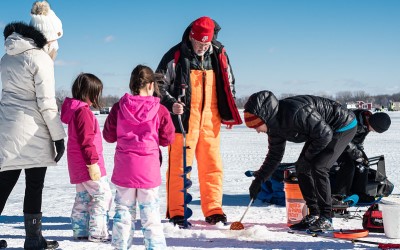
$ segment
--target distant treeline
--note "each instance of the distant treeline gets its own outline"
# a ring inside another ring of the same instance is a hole
[[[353,92],[349,91],[336,92],[335,96],[323,94],[318,96],[320,96],[334,100],[335,100],[343,105],[345,105],[348,103],[359,101],[362,101],[366,103],[372,103],[373,107],[377,108],[381,108],[382,106],[387,107],[390,102],[400,102],[400,92],[395,94],[389,95],[370,95],[364,91],[357,91]],[[236,97],[236,103],[239,108],[244,108],[244,104],[245,104],[249,97],[248,95],[243,97]],[[283,94],[277,97],[281,99],[292,96],[294,96],[297,94]]]
[[[121,97],[122,96],[110,95],[103,95],[101,99],[101,107],[111,107],[117,102],[118,102]],[[59,90],[57,91],[56,92],[56,99],[59,110],[61,110],[61,106],[64,101],[66,97],[71,97],[70,91],[63,90]]]
[[[368,103],[368,102],[372,103],[373,107],[387,107],[389,102],[400,102],[400,93],[389,95],[370,95],[363,91],[357,91],[353,92],[349,91],[340,91],[342,92],[337,92],[335,96],[326,95],[324,94],[320,96],[335,100],[344,105],[351,102],[362,101]],[[120,99],[120,96],[112,95],[102,95],[102,107],[110,107]],[[63,102],[66,97],[70,96],[69,91],[63,90],[57,90],[56,95],[57,103],[60,109]],[[244,104],[245,104],[249,97],[248,95],[243,97],[236,97],[236,103],[239,108],[244,108]],[[283,94],[277,97],[280,99],[296,95],[294,94]]]

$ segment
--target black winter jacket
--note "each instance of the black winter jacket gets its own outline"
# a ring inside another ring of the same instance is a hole
[[[307,142],[309,145],[302,159],[309,162],[329,144],[335,131],[351,123],[355,118],[354,113],[341,106],[340,104],[330,99],[308,95],[302,95],[286,98],[278,101],[272,92],[266,91],[262,91],[252,95],[249,99],[245,106],[245,112],[249,112],[258,116],[265,122],[268,128],[268,153],[264,162],[260,169],[263,178],[267,180],[280,163],[284,154],[287,141],[298,143]]]
[[[369,132],[367,121],[367,117],[371,116],[372,114],[369,110],[361,109],[356,109],[351,111],[355,112],[354,113],[356,117],[357,121],[357,130],[356,134],[352,140],[347,147],[345,151],[348,152],[353,160],[356,160],[361,157],[366,158],[366,156],[364,152],[364,141]]]

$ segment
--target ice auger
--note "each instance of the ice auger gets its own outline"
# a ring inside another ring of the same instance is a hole
[[[183,203],[184,211],[184,218],[183,225],[179,227],[185,229],[186,229],[191,227],[191,223],[186,220],[191,217],[193,213],[191,209],[187,206],[192,200],[192,195],[187,192],[187,190],[192,186],[192,182],[188,177],[187,179],[187,174],[191,173],[192,168],[191,166],[187,166],[186,153],[186,149],[188,148],[186,144],[186,132],[183,125],[181,115],[178,115],[178,119],[183,138],[183,174],[181,175],[183,179],[183,189],[180,191],[183,192],[184,198],[184,205]],[[185,95],[185,91],[187,87],[186,83],[181,85],[182,90],[182,94],[178,96],[178,100],[181,104],[181,98],[186,96]]]

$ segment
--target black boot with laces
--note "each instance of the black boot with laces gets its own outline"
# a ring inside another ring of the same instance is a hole
[[[312,232],[320,232],[331,231],[333,230],[332,221],[332,220],[333,219],[322,216],[321,216],[309,227],[309,231]]]
[[[318,217],[315,215],[307,215],[298,223],[294,224],[288,227],[292,230],[306,230],[316,221]]]

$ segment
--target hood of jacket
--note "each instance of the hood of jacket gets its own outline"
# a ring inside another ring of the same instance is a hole
[[[278,112],[279,102],[273,93],[269,91],[261,91],[251,95],[248,100],[244,106],[245,109],[244,112],[248,112],[257,116],[262,119],[267,126],[269,126],[275,122],[277,113]]]
[[[157,115],[160,105],[160,100],[158,97],[133,95],[126,93],[121,99],[119,103],[120,110],[125,120],[132,124],[137,125],[151,120]]]
[[[47,41],[43,34],[39,31],[33,27],[26,24],[22,22],[15,22],[7,25],[4,30],[3,34],[5,39],[5,50],[7,54],[11,55],[15,55],[23,52],[28,50],[37,48],[41,49],[46,45]]]
[[[69,98],[67,97],[64,101],[62,106],[61,113],[61,121],[66,124],[69,124],[71,121],[73,117],[75,112],[80,108],[86,106],[89,108],[88,104],[87,103],[73,98]]]

